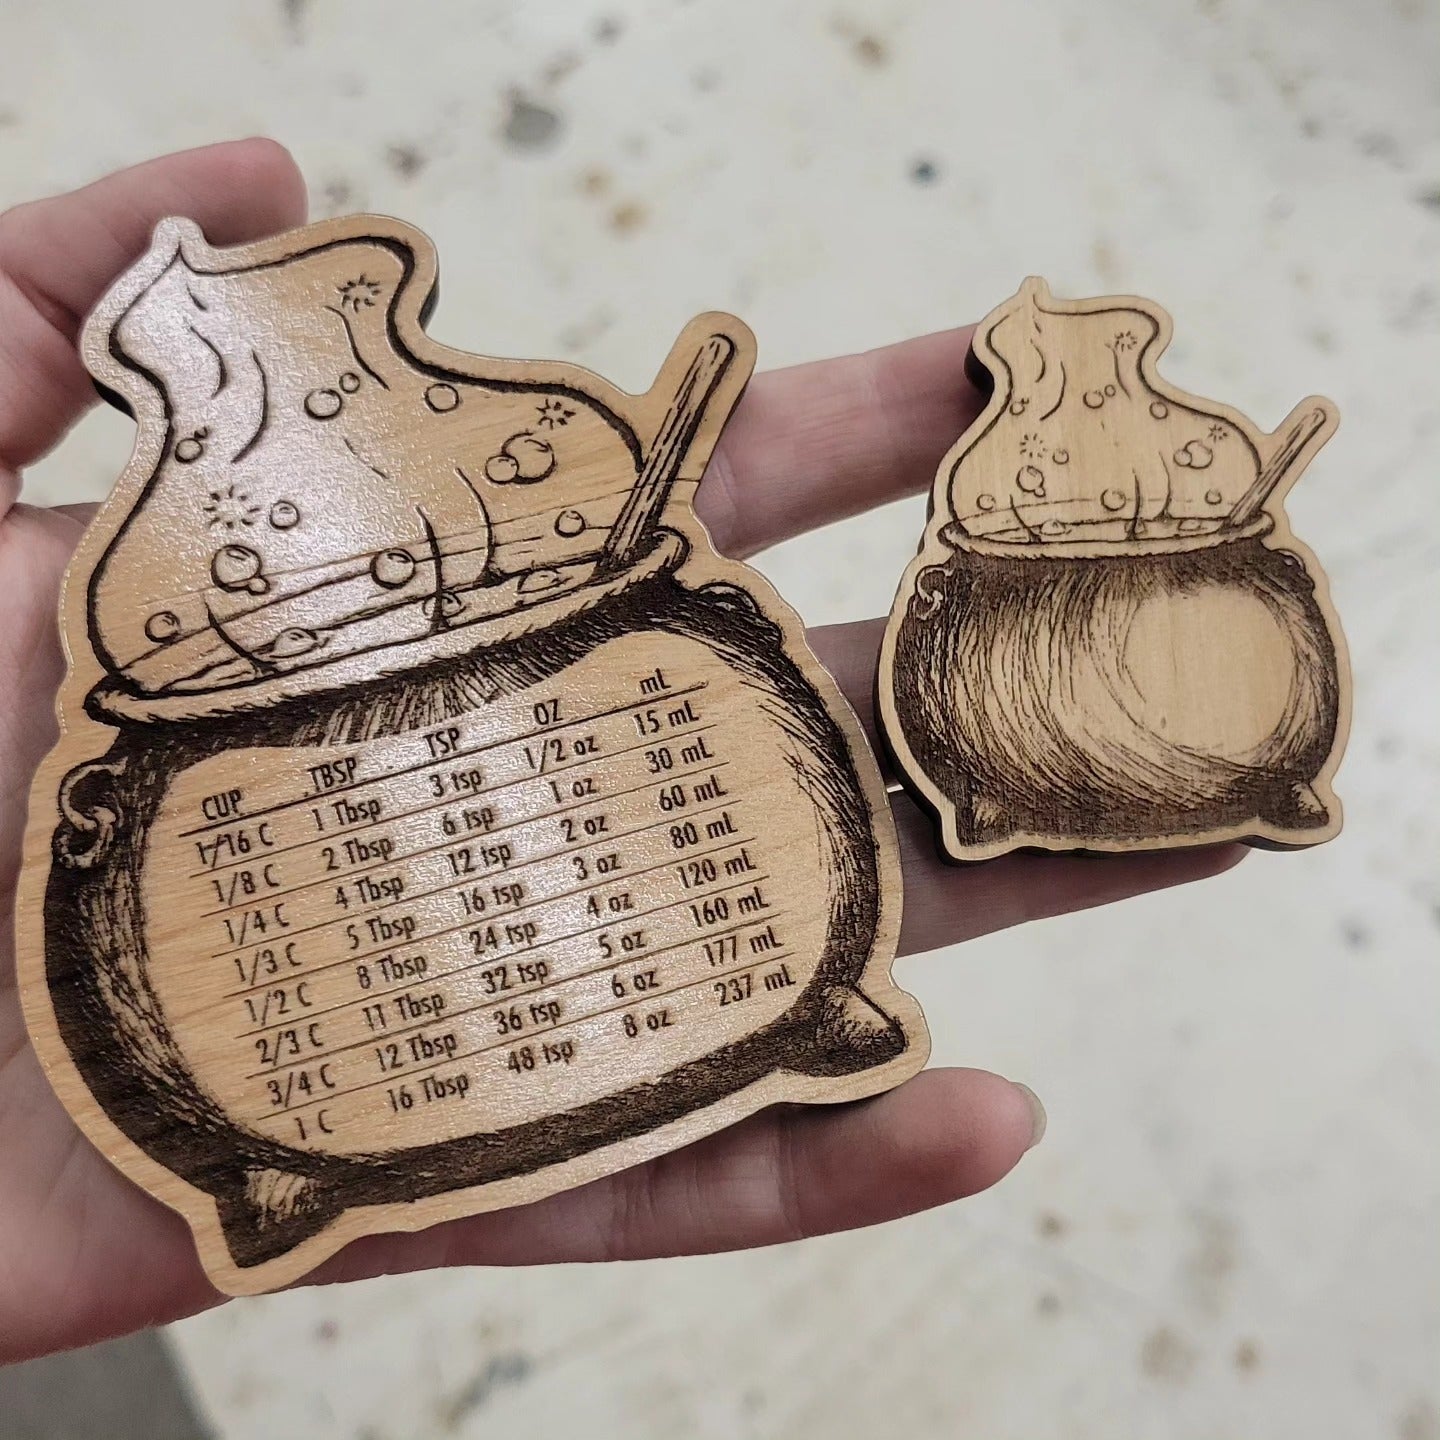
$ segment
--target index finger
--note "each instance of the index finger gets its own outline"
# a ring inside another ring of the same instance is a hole
[[[695,507],[721,551],[740,559],[785,539],[927,488],[941,459],[983,408],[984,397],[964,374],[973,326],[936,333],[855,355],[759,374],[751,383],[727,427],[698,492]]]

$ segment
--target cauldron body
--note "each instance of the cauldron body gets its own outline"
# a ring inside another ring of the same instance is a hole
[[[1337,733],[1340,697],[1335,645],[1303,561],[1252,536],[1136,549],[1128,553],[1053,553],[1053,548],[956,543],[946,563],[922,570],[896,637],[893,672],[896,710],[905,717],[904,740],[919,767],[954,808],[957,843],[992,853],[1016,843],[1063,849],[1206,837],[1232,829],[1305,833],[1330,821],[1310,786],[1331,755]]]
[[[667,573],[556,625],[469,657],[226,721],[125,725],[107,756],[67,776],[45,905],[47,975],[56,1022],[78,1070],[113,1122],[149,1157],[213,1197],[231,1256],[240,1268],[264,1263],[306,1241],[346,1208],[416,1199],[523,1175],[661,1126],[779,1071],[822,1077],[884,1065],[911,1044],[903,1027],[858,989],[880,925],[895,925],[886,859],[876,843],[873,814],[846,738],[786,649],[783,634],[744,591],[720,582],[690,589]],[[211,985],[204,945],[158,953],[155,936],[168,923],[158,867],[174,864],[179,850],[156,854],[166,800],[179,776],[236,752],[292,752],[381,741],[519,697],[546,692],[604,657],[605,648],[648,636],[719,663],[710,693],[730,696],[747,716],[745,746],[776,761],[785,780],[764,798],[775,832],[804,836],[806,875],[807,906],[822,917],[806,952],[792,957],[793,989],[758,997],[763,1024],[739,1027],[715,1021],[714,1037],[663,1074],[640,1074],[545,1113],[504,1112],[499,1124],[452,1114],[444,1126],[401,1115],[381,1145],[362,1149],[334,1139],[303,1143],[240,1116],[212,1056],[199,1042],[188,990]]]

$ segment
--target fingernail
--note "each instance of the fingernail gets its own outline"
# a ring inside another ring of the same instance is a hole
[[[1021,1093],[1030,1109],[1031,1115],[1032,1134],[1027,1150],[1035,1148],[1044,1137],[1047,1127],[1047,1113],[1038,1095],[1028,1086],[1020,1082],[1009,1082]]]

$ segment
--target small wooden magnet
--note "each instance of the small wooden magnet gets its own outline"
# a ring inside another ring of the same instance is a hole
[[[686,328],[650,392],[634,397],[571,365],[479,358],[437,345],[422,330],[436,280],[433,246],[415,230],[377,217],[348,217],[237,249],[213,250],[191,223],[171,220],[88,320],[82,350],[97,381],[137,417],[136,453],[73,558],[61,610],[71,667],[60,696],[61,738],[34,782],[19,912],[21,981],[31,1037],[57,1091],[86,1134],[126,1174],[188,1218],[213,1282],[234,1293],[285,1285],[351,1239],[532,1200],[659,1155],[777,1101],[838,1101],[871,1094],[913,1075],[929,1048],[919,1009],[890,979],[900,911],[900,866],[883,783],[852,713],[805,645],[800,622],[756,573],[716,555],[692,511],[694,487],[753,366],[753,337],[733,316],[706,314]]]
[[[1270,435],[1237,412],[1176,390],[1158,377],[1154,363],[1170,341],[1171,319],[1157,304],[1134,296],[1056,301],[1043,280],[1031,279],[977,328],[968,366],[989,403],[938,468],[924,540],[899,589],[882,648],[878,687],[880,721],[904,781],[937,818],[940,850],[956,861],[982,860],[1022,847],[1124,851],[1241,839],[1282,848],[1312,845],[1338,833],[1341,813],[1331,785],[1348,729],[1350,691],[1344,645],[1323,572],[1288,526],[1282,498],[1339,423],[1330,401],[1310,396]]]

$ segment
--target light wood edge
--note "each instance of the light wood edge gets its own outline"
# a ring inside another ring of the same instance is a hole
[[[754,368],[755,336],[737,317],[708,311],[686,324],[649,390],[633,396],[583,367],[557,362],[495,361],[431,341],[419,317],[436,277],[436,251],[425,234],[389,216],[351,216],[306,228],[307,242],[378,235],[398,239],[416,252],[416,274],[397,300],[396,325],[402,341],[418,358],[468,374],[485,367],[589,388],[634,426],[643,443],[650,439],[699,343],[711,333],[726,333],[736,342],[736,361],[712,399],[666,513],[665,524],[684,533],[693,548],[678,573],[692,584],[741,583],[781,631],[792,659],[818,691],[851,749],[876,835],[880,907],[875,942],[859,986],[903,1027],[909,1043],[899,1056],[883,1065],[841,1077],[812,1077],[777,1070],[755,1085],[652,1131],[606,1146],[533,1174],[422,1199],[345,1210],[325,1230],[274,1260],[247,1269],[234,1265],[221,1235],[214,1198],[153,1160],[112,1123],[85,1084],[61,1039],[45,974],[43,907],[51,857],[52,809],[59,781],[73,765],[105,753],[114,731],[87,716],[82,705],[88,686],[74,662],[70,634],[86,636],[85,593],[89,573],[160,460],[165,425],[153,391],[109,354],[107,337],[116,320],[183,243],[189,257],[246,266],[285,253],[295,231],[225,251],[209,245],[192,221],[171,218],[157,225],[151,248],[96,305],[82,330],[81,354],[95,378],[129,402],[137,423],[131,458],[76,549],[62,582],[59,618],[67,669],[55,702],[60,737],[42,762],[29,790],[30,814],[47,817],[26,827],[15,919],[18,983],[26,1027],[47,1079],[78,1128],[118,1171],[187,1220],[205,1273],[218,1290],[234,1296],[267,1292],[293,1284],[353,1241],[369,1235],[405,1232],[538,1200],[672,1152],[778,1103],[840,1103],[864,1099],[892,1088],[923,1068],[930,1055],[930,1036],[918,1002],[894,982],[892,970],[901,922],[903,882],[897,833],[878,765],[854,710],[808,646],[802,621],[761,573],[720,554],[693,508],[693,497],[708,460]]]
[[[1262,542],[1267,548],[1288,550],[1300,557],[1314,583],[1314,596],[1335,645],[1339,701],[1336,736],[1325,764],[1311,785],[1330,817],[1328,824],[1303,833],[1261,823],[1134,840],[1096,836],[1061,844],[1054,837],[1020,830],[987,845],[966,845],[959,839],[953,804],[927,776],[908,745],[894,698],[895,645],[918,578],[925,568],[944,562],[952,552],[939,535],[950,519],[945,502],[951,472],[1008,403],[997,385],[983,410],[941,459],[927,500],[927,518],[919,549],[899,581],[882,638],[876,682],[876,726],[901,782],[934,822],[937,852],[942,860],[959,864],[981,862],[1014,852],[1127,854],[1238,842],[1275,850],[1304,850],[1337,837],[1343,827],[1343,806],[1332,785],[1349,740],[1353,702],[1353,684],[1348,647],[1331,594],[1330,581],[1311,548],[1293,534],[1283,500],[1308,466],[1289,474],[1260,509],[1274,524]],[[1240,410],[1197,396],[1158,376],[1157,363],[1173,338],[1173,319],[1164,307],[1145,297],[1123,294],[1076,301],[1050,300],[1077,315],[1130,306],[1153,316],[1159,332],[1139,361],[1142,378],[1153,385],[1157,382],[1200,409],[1218,415],[1248,437],[1262,459],[1285,427],[1264,433]],[[972,348],[993,375],[1000,365],[988,343],[989,331],[1012,302],[1006,301],[977,325]],[[1311,396],[1292,407],[1291,416],[1306,408],[1324,408],[1328,418],[1315,446],[1318,451],[1339,427],[1339,409],[1325,396]]]

